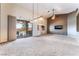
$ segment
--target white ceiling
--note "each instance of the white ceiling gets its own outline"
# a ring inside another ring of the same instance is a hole
[[[33,3],[20,3],[16,5],[19,5],[27,9],[31,12],[33,12],[33,8],[34,6],[34,11],[35,15],[40,16],[48,16],[52,14],[52,10],[54,7],[55,11],[55,14],[64,14],[69,13],[77,9],[78,7],[79,9],[79,4],[77,3],[37,3],[39,4],[36,3],[35,2],[33,7]],[[49,14],[48,11],[51,11]]]

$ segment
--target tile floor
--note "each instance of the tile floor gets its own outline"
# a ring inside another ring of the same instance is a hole
[[[78,43],[77,39],[72,38],[62,35],[43,35],[45,36],[36,37],[32,37],[20,39],[18,39],[12,42],[4,44],[0,44],[0,55],[3,56],[79,56],[79,41]]]

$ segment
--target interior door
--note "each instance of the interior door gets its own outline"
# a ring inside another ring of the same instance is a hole
[[[8,18],[8,41],[11,41],[16,39],[16,17],[12,16],[9,15]]]

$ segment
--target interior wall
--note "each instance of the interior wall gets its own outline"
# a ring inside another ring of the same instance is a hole
[[[47,19],[42,17],[43,18],[40,18],[36,19],[33,23],[33,36],[38,36],[44,34],[48,33],[47,32]],[[41,26],[45,26],[45,29],[43,31],[41,27]]]
[[[67,15],[56,15],[56,18],[54,20],[50,19],[48,19],[48,33],[58,34],[67,35]],[[62,25],[64,27],[61,29],[57,29],[53,28],[57,25]]]
[[[1,40],[1,2],[0,4],[0,42]]]
[[[10,12],[10,15],[12,15],[12,16],[16,16],[17,19],[21,19],[21,20],[29,20],[32,19],[33,16],[32,12],[29,12],[29,10],[24,8],[23,7],[15,4],[14,3],[11,12]],[[11,8],[10,9],[11,9]]]
[[[7,40],[7,15],[8,11],[7,8],[7,4],[1,4],[1,37],[0,42],[6,42]]]
[[[68,28],[68,36],[75,38],[79,38],[79,32],[77,30],[77,16],[79,12],[79,11],[75,12],[74,12],[68,15],[68,22],[67,20],[68,24],[67,26]]]

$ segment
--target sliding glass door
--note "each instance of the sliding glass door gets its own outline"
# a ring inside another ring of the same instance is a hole
[[[16,34],[17,38],[24,38],[32,36],[32,25],[29,21],[21,20],[17,20],[16,25],[16,31],[17,29]]]

